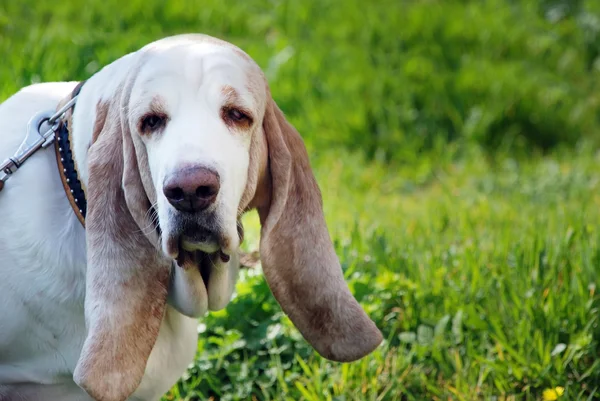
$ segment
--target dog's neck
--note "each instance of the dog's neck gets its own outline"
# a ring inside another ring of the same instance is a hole
[[[82,87],[73,112],[71,123],[71,146],[73,157],[77,166],[79,178],[83,185],[87,187],[89,175],[88,166],[88,151],[92,143],[98,113],[103,105],[107,105],[114,101],[118,101],[117,97],[120,89],[131,66],[134,62],[136,53],[132,53],[118,59],[105,67],[88,79]]]

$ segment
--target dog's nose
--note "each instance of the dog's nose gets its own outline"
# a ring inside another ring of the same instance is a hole
[[[216,172],[204,167],[191,167],[179,171],[166,179],[163,188],[163,192],[170,204],[178,210],[190,213],[200,211],[205,209],[215,202],[217,196],[220,188],[220,181],[219,176]]]

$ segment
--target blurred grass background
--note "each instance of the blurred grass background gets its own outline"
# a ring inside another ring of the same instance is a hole
[[[1,0],[0,7],[0,98],[4,99],[23,86],[40,81],[85,79],[109,62],[156,39],[177,33],[202,32],[229,40],[249,53],[265,70],[277,102],[305,138],[324,197],[327,220],[348,281],[355,295],[386,335],[386,343],[372,355],[353,364],[333,364],[317,356],[280,311],[258,269],[244,273],[235,298],[226,311],[212,314],[199,322],[199,348],[195,364],[164,399],[207,400],[542,400],[600,400],[600,345],[598,279],[600,271],[600,87],[600,2],[593,0],[384,0],[369,3],[357,0],[282,0],[234,2],[178,0],[91,0],[87,1]],[[258,221],[252,213],[245,220],[248,232],[245,249],[257,249]]]

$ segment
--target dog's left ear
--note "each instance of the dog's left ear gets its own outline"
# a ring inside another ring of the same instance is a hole
[[[99,105],[93,143],[89,150],[88,204],[86,227],[88,263],[86,281],[85,314],[88,333],[74,375],[74,381],[96,400],[121,401],[130,396],[140,384],[149,356],[157,338],[165,308],[170,270],[173,263],[159,252],[157,233],[146,234],[151,223],[146,215],[151,205],[140,172],[144,158],[137,157],[127,120],[127,87],[109,104]]]
[[[262,161],[249,177],[249,182],[257,186],[249,208],[257,208],[262,226],[261,233],[260,251],[263,270],[268,284],[278,302],[307,341],[323,356],[332,360],[346,362],[357,360],[372,352],[383,340],[381,333],[351,294],[343,276],[342,270],[328,232],[323,212],[321,194],[310,165],[309,158],[300,134],[287,120],[273,99],[269,97],[263,123],[264,139],[262,145],[256,147],[262,155],[258,160]]]

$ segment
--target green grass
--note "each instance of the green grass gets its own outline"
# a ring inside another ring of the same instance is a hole
[[[368,3],[356,0],[250,1],[226,4],[219,1],[89,0],[84,7],[75,1],[5,0],[0,3],[0,98],[4,99],[20,87],[38,81],[83,79],[118,57],[164,35],[195,31],[226,38],[244,49],[266,70],[276,100],[305,137],[324,197],[326,216],[349,286],[387,338],[381,349],[353,364],[336,364],[318,357],[281,312],[258,269],[245,271],[229,308],[200,320],[197,359],[187,374],[164,398],[168,400],[298,400],[302,401],[457,400],[541,400],[545,389],[565,387],[560,400],[600,400],[600,297],[597,290],[600,265],[600,154],[596,151],[600,134],[600,3],[593,0],[384,1]],[[257,249],[259,230],[256,214],[246,216],[246,250]]]
[[[470,161],[392,171],[387,165],[367,164],[358,155],[338,151],[333,162],[331,156],[314,158],[318,177],[324,190],[326,213],[348,281],[356,296],[388,338],[383,348],[358,363],[343,365],[327,362],[313,353],[281,314],[261,276],[252,274],[238,286],[239,294],[225,313],[214,314],[203,321],[198,362],[191,376],[172,393],[182,398],[215,395],[215,399],[304,400],[468,400],[497,398],[539,400],[544,389],[565,386],[564,399],[594,399],[600,380],[598,323],[600,302],[596,289],[600,262],[600,194],[599,155],[572,152],[526,163],[507,158],[492,166],[476,156]],[[248,217],[250,249],[257,240],[256,216]]]

